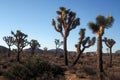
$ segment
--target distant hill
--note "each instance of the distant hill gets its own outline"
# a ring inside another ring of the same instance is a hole
[[[35,51],[35,53],[39,53],[44,51],[43,50],[38,48],[36,48]],[[31,53],[31,48],[29,48],[27,49],[22,50],[27,53]]]
[[[0,53],[7,53],[9,49],[1,45],[0,46]]]
[[[51,49],[47,51],[50,53],[56,53],[56,49]],[[63,53],[63,49],[59,48],[57,49],[57,53]]]
[[[120,50],[116,50],[118,51],[115,51],[115,53],[120,53]]]

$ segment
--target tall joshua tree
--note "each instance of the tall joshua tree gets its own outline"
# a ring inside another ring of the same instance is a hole
[[[96,18],[96,23],[92,22],[89,22],[88,25],[93,32],[94,33],[97,35],[97,50],[98,60],[98,64],[99,72],[102,73],[104,72],[103,67],[102,54],[102,37],[104,33],[104,30],[110,28],[111,27],[113,22],[114,22],[114,20],[112,16],[105,17],[101,15],[98,15]]]
[[[112,48],[113,46],[116,42],[112,39],[108,39],[105,37],[103,41],[104,41],[106,45],[109,49],[110,51],[109,50],[110,54],[110,67],[112,67]]]
[[[28,42],[26,38],[29,37],[27,35],[23,33],[19,30],[17,30],[15,34],[12,30],[11,33],[14,37],[14,44],[17,48],[17,61],[20,61],[20,54],[22,51],[24,47],[28,45]]]
[[[76,28],[80,23],[79,19],[80,20],[79,18],[76,18],[76,13],[71,11],[69,10],[71,9],[67,9],[64,7],[60,7],[60,9],[61,10],[57,11],[58,16],[57,17],[57,23],[58,21],[57,25],[56,22],[53,18],[52,20],[52,24],[55,30],[61,34],[63,38],[63,43],[64,53],[65,61],[65,65],[68,65],[67,48],[67,38],[69,35],[70,31]]]
[[[32,51],[31,50],[33,56],[34,52],[35,54],[35,49],[38,47],[40,47],[40,45],[38,41],[33,39],[32,39],[29,44],[30,44],[31,49]]]
[[[77,63],[80,57],[86,48],[88,48],[93,45],[94,45],[96,38],[94,36],[90,41],[90,37],[86,37],[85,39],[85,29],[80,29],[79,35],[80,37],[79,36],[79,41],[78,42],[75,46],[77,49],[77,53],[78,55],[72,65],[73,66]]]
[[[14,42],[14,38],[11,36],[4,36],[3,39],[5,41],[9,48],[8,57],[10,57],[11,53],[11,46],[12,46]]]
[[[55,39],[55,42],[54,40],[56,47],[56,56],[57,54],[57,50],[63,43],[63,41],[61,41],[61,43],[59,39]]]

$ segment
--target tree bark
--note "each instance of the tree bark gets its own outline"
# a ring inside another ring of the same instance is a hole
[[[35,52],[35,48],[31,48],[32,50],[32,54],[33,56]]]
[[[11,55],[11,49],[9,45],[9,48],[8,57],[12,56]]]
[[[19,63],[20,59],[20,55],[19,57],[20,53],[20,49],[18,44],[18,46],[17,56],[17,60]]]
[[[19,57],[20,53],[18,50],[17,59],[18,63],[20,60],[20,55]]]
[[[72,66],[76,65],[76,64],[81,56],[83,52],[85,49],[84,47],[82,50],[79,49],[78,54],[77,52],[78,55],[74,62],[73,62]],[[80,49],[80,45],[78,45],[78,46]]]
[[[98,65],[99,75],[99,79],[102,80],[103,80],[103,72],[104,74],[103,66],[102,53],[102,37],[100,36],[98,36],[97,41],[97,51],[98,61]]]
[[[65,65],[68,65],[68,61],[67,50],[67,37],[64,37],[64,41],[63,39],[64,43],[63,45],[64,51],[64,53]]]
[[[110,48],[110,56],[109,54],[110,58],[110,67],[112,67],[112,48]]]
[[[58,49],[56,44],[56,49],[55,56],[57,56],[57,49]]]
[[[76,64],[78,61],[82,53],[83,52],[79,52],[77,57],[73,63],[72,66],[76,65]]]

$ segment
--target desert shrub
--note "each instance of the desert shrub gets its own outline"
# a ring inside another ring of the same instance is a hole
[[[0,70],[0,75],[1,77],[4,73],[4,72],[1,68]]]
[[[119,72],[109,72],[108,76],[109,80],[120,80]]]
[[[30,78],[30,72],[24,65],[17,63],[15,63],[15,64],[11,66],[8,70],[5,75],[11,80],[30,80],[31,76]]]
[[[106,72],[107,76],[109,79],[110,80],[120,80],[120,68],[114,67],[116,68],[109,68]]]
[[[60,66],[52,65],[51,65],[47,63],[40,60],[40,59],[36,57],[32,57],[28,59],[27,58],[26,62],[22,63],[23,64],[17,63],[16,63],[10,67],[6,73],[6,77],[7,76],[9,80],[37,80],[38,77],[40,77],[40,80],[42,80],[41,76],[42,77],[44,77],[46,74],[48,78],[49,77],[51,76],[51,78],[57,77],[55,76],[57,75],[64,75],[63,72],[64,74],[64,69],[59,67]]]
[[[35,76],[41,74],[45,73],[43,72],[47,73],[51,72],[54,76],[59,74],[63,75],[64,69],[60,67],[55,65],[51,65],[45,62],[40,60],[40,59],[33,56],[33,57],[26,62],[25,65],[31,72],[32,70],[33,76]]]
[[[96,71],[89,67],[83,67],[83,70],[89,75],[95,75],[96,73]]]
[[[49,70],[50,66],[51,65],[49,65],[45,62],[40,61],[39,59],[33,57],[29,59],[29,61],[28,59],[24,65],[26,67],[31,71],[31,76],[34,77],[38,76],[39,74],[43,74],[44,72]]]
[[[59,75],[57,74],[64,75],[64,73],[63,73],[65,69],[62,68],[58,66],[54,65],[52,67],[51,65],[50,72],[51,72],[55,75],[53,76]]]

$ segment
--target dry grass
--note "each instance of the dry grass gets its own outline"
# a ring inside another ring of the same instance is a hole
[[[45,53],[43,54],[39,53],[34,55],[36,55],[36,57],[39,57],[41,61],[44,61],[52,65],[52,64],[55,65],[59,66],[65,69],[66,69],[65,74],[63,77],[65,77],[65,79],[66,80],[98,80],[97,71],[98,71],[97,68],[97,60],[96,56],[92,55],[88,56],[84,56],[79,60],[78,64],[73,67],[70,66],[71,63],[72,65],[73,59],[76,57],[70,56],[69,57],[69,65],[67,68],[64,64],[64,57],[60,57],[60,55],[54,56],[56,55],[52,54]],[[109,64],[109,57],[108,55],[104,55],[103,58],[103,63],[105,72],[104,79],[107,80],[120,80],[120,75],[119,77],[120,71],[120,55],[113,55],[113,65],[110,69]],[[0,80],[4,80],[6,79],[1,79],[1,77],[4,78],[4,72],[7,72],[8,68],[13,64],[16,63],[16,54],[11,54],[13,55],[9,58],[8,59],[7,54],[0,54],[0,76],[1,74]],[[26,60],[30,55],[31,54],[27,54],[23,53],[20,57],[21,57],[21,62],[25,62]],[[61,78],[60,80],[65,80],[61,76],[57,76]]]

